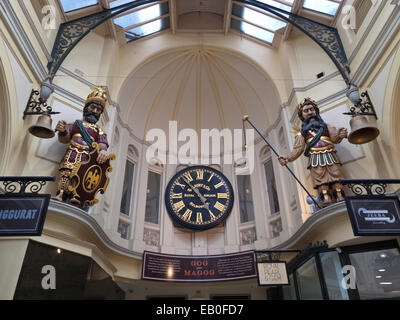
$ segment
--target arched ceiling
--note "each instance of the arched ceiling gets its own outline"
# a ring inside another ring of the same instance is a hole
[[[176,50],[151,58],[131,73],[122,86],[118,100],[120,106],[121,118],[138,138],[143,139],[149,129],[158,128],[168,132],[169,121],[178,121],[178,130],[189,128],[195,129],[199,135],[201,129],[241,129],[243,115],[247,114],[260,129],[264,130],[276,121],[279,115],[280,101],[277,91],[271,79],[255,64],[240,55],[218,49],[199,47],[190,47]]]

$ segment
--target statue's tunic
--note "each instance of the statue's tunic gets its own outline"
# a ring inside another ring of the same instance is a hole
[[[82,137],[78,127],[75,123],[66,125],[66,130],[71,138],[69,146],[60,164],[59,170],[74,170],[79,163],[89,161],[89,147]],[[107,135],[105,133],[98,125],[85,122],[82,123],[92,138],[93,142],[105,144],[108,147]]]
[[[328,130],[323,131],[321,138],[315,145],[311,147],[307,155],[309,159],[307,168],[310,170],[311,176],[316,189],[321,185],[336,183],[343,178],[341,171],[341,162],[337,156],[334,144],[338,144],[344,139],[339,137],[338,131],[335,127],[328,125]],[[313,138],[317,134],[310,130],[307,133],[305,138],[299,133],[296,135],[292,152],[288,157],[289,162],[296,160],[304,151],[307,145]]]

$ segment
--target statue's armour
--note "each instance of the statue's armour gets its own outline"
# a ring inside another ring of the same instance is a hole
[[[68,124],[66,127],[67,132],[70,134],[71,138],[70,144],[60,164],[60,169],[67,169],[72,170],[76,167],[78,163],[88,161],[89,157],[89,148],[87,144],[84,140],[76,124]],[[107,136],[105,133],[98,125],[85,122],[82,122],[84,126],[94,142],[98,143],[102,143],[108,146]]]

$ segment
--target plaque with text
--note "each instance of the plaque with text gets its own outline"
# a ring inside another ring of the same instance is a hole
[[[289,285],[288,275],[286,266],[286,262],[282,261],[269,261],[265,262],[257,262],[258,282],[260,286],[278,286]]]
[[[46,194],[44,195],[0,195],[0,236],[39,236],[41,235],[50,199],[50,195]]]
[[[400,235],[400,203],[398,197],[370,196],[364,196],[362,197],[346,197],[346,204],[353,230],[354,236],[375,236],[396,235]]]
[[[149,252],[144,252],[142,274],[142,279],[151,280],[186,282],[230,281],[257,277],[255,265],[255,258],[254,251],[224,255],[202,256],[192,256],[170,255],[161,254]]]

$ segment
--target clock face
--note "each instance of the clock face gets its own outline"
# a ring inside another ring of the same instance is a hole
[[[234,198],[232,186],[227,178],[219,171],[209,167],[203,166],[194,166],[185,169],[177,173],[170,181],[166,189],[165,200],[168,212],[175,221],[187,228],[198,230],[204,230],[212,228],[222,222],[230,213],[232,209]]]

